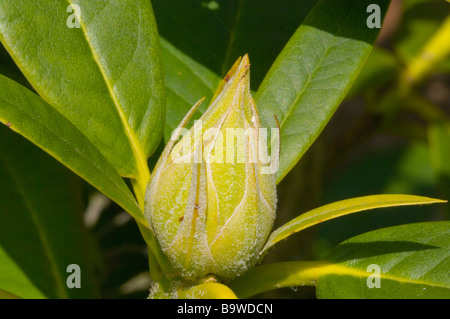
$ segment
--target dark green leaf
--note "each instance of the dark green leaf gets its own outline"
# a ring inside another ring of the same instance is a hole
[[[98,284],[94,274],[93,265],[88,252],[90,243],[82,222],[81,197],[79,181],[63,167],[43,152],[2,125],[0,129],[0,143],[1,147],[0,158],[0,290],[24,298],[98,298]],[[73,273],[66,270],[70,264],[77,264],[81,271],[81,288],[68,289],[65,281]]]
[[[255,96],[255,100],[261,114],[264,127],[277,128],[276,116],[279,121],[281,138],[280,166],[277,175],[277,182],[281,180],[298,161],[321,132],[344,97],[363,65],[371,50],[379,29],[367,27],[366,21],[370,13],[366,12],[368,5],[374,3],[381,7],[381,18],[386,13],[389,1],[354,0],[350,1],[322,0],[317,4],[289,41],[268,72]]]
[[[166,123],[164,135],[166,143],[169,140],[174,129],[177,128],[184,117],[192,107],[200,98],[204,97],[207,99],[202,104],[193,118],[199,118],[201,114],[205,111],[221,80],[218,76],[177,49],[167,41],[161,38],[162,58],[164,65],[165,80],[166,82],[167,110]]]
[[[71,123],[59,113],[31,91],[0,74],[0,121],[28,139],[54,157],[106,195],[120,205],[138,221],[147,226],[143,215],[130,191],[122,179],[111,165],[91,142]]]
[[[251,84],[253,89],[257,88],[276,57],[288,40],[317,1],[318,0],[286,0],[275,2],[271,0],[196,0],[192,1],[178,0],[153,0],[153,4],[160,34],[182,52],[199,63],[207,67],[222,78],[238,57],[248,53],[252,64],[251,69]]]
[[[9,54],[1,43],[0,44],[0,74],[4,75],[27,87],[27,88],[32,90],[31,86],[28,82],[12,59]]]
[[[411,205],[419,205],[445,202],[437,199],[411,195],[389,194],[383,195],[375,195],[353,198],[336,202],[322,206],[300,215],[274,231],[270,236],[266,244],[261,253],[262,255],[275,244],[291,235],[304,229],[331,219],[337,218],[349,214],[378,208]]]

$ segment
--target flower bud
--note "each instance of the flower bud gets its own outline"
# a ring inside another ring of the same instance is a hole
[[[235,63],[222,82],[208,109],[188,132],[185,128],[185,133],[178,142],[178,136],[195,110],[197,103],[182,122],[177,132],[168,143],[155,168],[147,191],[145,214],[163,252],[168,258],[177,275],[183,279],[192,280],[211,274],[225,280],[235,278],[257,262],[258,255],[266,240],[273,225],[276,206],[276,188],[274,172],[268,169],[260,159],[261,148],[268,147],[263,136],[259,117],[249,86],[249,61],[247,55]]]

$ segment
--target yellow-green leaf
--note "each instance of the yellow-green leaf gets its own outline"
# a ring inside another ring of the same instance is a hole
[[[263,255],[274,245],[278,242],[297,232],[322,222],[328,220],[353,213],[377,208],[399,206],[429,204],[447,202],[442,200],[419,196],[410,195],[388,194],[384,195],[376,195],[359,197],[340,201],[320,207],[305,213],[292,220],[276,230],[271,234],[266,244],[261,253]]]
[[[380,29],[367,27],[367,9],[370,4],[377,4],[380,9],[380,19],[384,16],[389,4],[388,0],[348,0],[344,1],[328,0],[320,0],[302,23],[281,52],[266,75],[254,97],[259,109],[263,128],[277,128],[279,122],[281,141],[279,169],[277,173],[277,184],[290,171],[322,131],[341,102],[361,69],[371,50]]]

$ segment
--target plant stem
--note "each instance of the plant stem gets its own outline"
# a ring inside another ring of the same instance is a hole
[[[144,225],[138,222],[137,222],[140,232],[148,247],[148,252],[149,270],[151,279],[158,282],[164,277],[164,270],[168,272],[170,271],[170,266],[168,261],[164,254],[161,251],[152,231],[148,225]],[[150,172],[147,166],[143,170],[143,174],[137,179],[132,179],[132,184],[138,204],[143,213],[145,209],[145,196],[147,185],[150,179]]]

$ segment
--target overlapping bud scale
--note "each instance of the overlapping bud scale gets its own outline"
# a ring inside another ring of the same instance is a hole
[[[242,273],[257,262],[258,254],[265,242],[273,225],[276,206],[276,189],[274,172],[264,172],[259,156],[261,148],[267,145],[260,142],[260,131],[261,125],[256,106],[250,92],[249,77],[249,61],[247,55],[235,63],[220,86],[209,107],[202,117],[178,140],[178,136],[194,111],[191,111],[167,146],[156,166],[147,192],[146,203],[146,216],[163,252],[168,258],[173,268],[179,277],[189,280],[203,277],[211,274],[223,279],[230,279]]]

